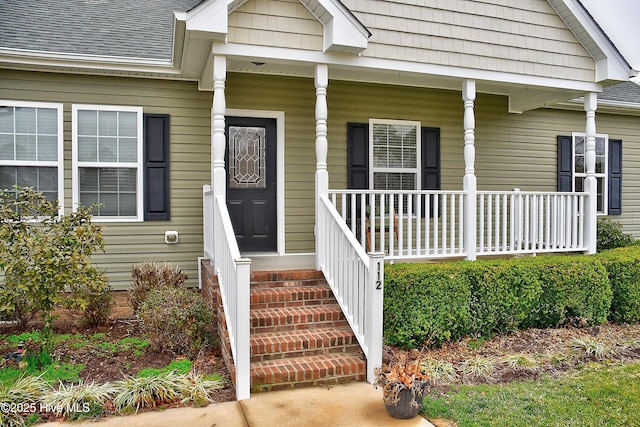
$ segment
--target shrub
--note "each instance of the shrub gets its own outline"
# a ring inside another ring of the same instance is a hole
[[[111,287],[106,281],[105,275],[99,269],[92,272],[87,272],[87,274],[94,274],[94,281],[90,281],[86,283],[75,284],[71,286],[71,296],[68,305],[80,312],[85,323],[89,326],[96,326],[105,324],[112,312],[113,306],[112,302],[113,296]]]
[[[542,292],[542,284],[533,260],[524,258],[515,260],[477,261],[473,263],[468,263],[466,271],[469,276],[471,285],[471,302],[470,311],[473,315],[470,330],[473,335],[487,336],[494,332],[507,332],[517,330],[536,304]]]
[[[213,336],[212,324],[213,316],[202,297],[196,292],[190,289],[164,286],[150,291],[138,311],[138,315],[142,321],[143,328],[150,336],[150,341],[157,347],[166,348],[178,354],[195,355],[201,349],[212,342]]]
[[[634,245],[633,247],[621,248],[597,254],[598,259],[602,262],[607,271],[609,280],[612,290],[612,301],[610,309],[609,320],[616,322],[627,323],[632,324],[640,321],[640,247]]]
[[[605,217],[601,217],[597,219],[597,251],[599,252],[605,250],[623,247],[627,247],[632,245],[635,243],[635,239],[629,234],[625,234],[622,230],[621,224]]]
[[[612,297],[612,293],[607,274],[602,264],[594,256],[555,256],[539,257],[535,259],[536,266],[539,270],[539,279],[542,284],[542,293],[538,302],[532,310],[523,325],[541,328],[553,327],[576,320],[590,324],[600,324],[606,321]]]
[[[384,331],[387,344],[408,348],[426,345],[435,346],[447,341],[460,338],[467,333],[471,316],[469,311],[471,294],[469,280],[464,273],[463,263],[450,263],[448,264],[398,264],[385,267]]]
[[[154,262],[142,262],[144,263],[135,264],[132,269],[132,285],[129,294],[129,303],[135,314],[137,314],[139,307],[144,301],[148,292],[163,287],[179,287],[188,279],[188,275],[176,265]]]
[[[59,216],[57,203],[47,200],[43,194],[30,188],[15,188],[15,191],[0,190],[0,271],[4,272],[4,281],[0,289],[0,311],[16,316],[23,325],[39,312],[43,323],[43,348],[45,353],[51,336],[52,312],[55,306],[62,304],[76,308],[84,308],[90,305],[86,293],[77,291],[85,288],[100,289],[107,287],[105,276],[91,262],[91,255],[98,250],[104,250],[104,242],[100,226],[91,223],[91,210],[81,206],[74,212]]]

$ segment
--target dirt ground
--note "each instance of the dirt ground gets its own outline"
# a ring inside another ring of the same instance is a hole
[[[448,362],[455,368],[456,376],[453,380],[434,385],[434,391],[446,392],[451,384],[507,383],[518,379],[536,378],[543,373],[556,374],[567,371],[590,360],[598,360],[598,355],[588,355],[585,346],[596,345],[604,352],[602,359],[610,360],[629,361],[640,360],[640,324],[630,325],[607,324],[593,327],[579,328],[570,326],[557,328],[524,330],[505,335],[498,335],[489,340],[469,338],[434,349],[413,350],[410,356]],[[488,360],[492,368],[489,376],[468,374],[464,363],[471,360]],[[388,363],[406,351],[397,348],[385,347],[383,362]]]
[[[454,380],[436,384],[432,392],[446,393],[451,384],[504,383],[520,379],[535,378],[544,373],[562,373],[586,361],[584,355],[570,346],[574,340],[589,338],[606,346],[606,359],[627,361],[640,360],[640,325],[624,325],[607,324],[588,328],[565,327],[549,329],[532,329],[519,331],[506,335],[498,335],[489,340],[469,338],[434,349],[412,350],[412,356],[448,362],[454,367],[457,375]],[[160,368],[181,357],[168,351],[150,346],[143,349],[129,348],[120,345],[115,352],[104,349],[120,344],[123,338],[143,336],[139,322],[134,319],[119,319],[101,327],[85,328],[72,324],[56,324],[55,333],[80,334],[87,337],[104,334],[99,340],[91,339],[91,345],[79,346],[76,338],[60,341],[54,346],[53,361],[86,365],[79,375],[83,380],[101,382],[114,381],[136,373],[142,368]],[[200,374],[218,374],[227,380],[227,386],[217,394],[216,401],[221,402],[234,400],[235,396],[227,371],[218,348],[207,348],[193,360],[196,372]],[[488,377],[465,374],[464,362],[478,357],[490,360],[492,371]],[[384,350],[383,361],[387,364],[406,350],[386,346]],[[0,355],[14,351],[14,345],[5,340],[0,340]],[[5,334],[24,332],[5,326],[0,333]],[[523,364],[513,363],[517,358],[530,362]]]
[[[72,334],[69,339],[56,342],[51,355],[55,363],[83,364],[87,367],[80,371],[79,377],[86,382],[96,381],[101,383],[119,380],[128,376],[134,376],[143,368],[161,368],[182,357],[167,350],[150,345],[144,348],[122,344],[124,338],[144,338],[139,320],[134,319],[116,319],[101,327],[83,327],[73,323],[56,322],[54,334]],[[192,362],[197,374],[218,374],[230,384],[229,375],[218,348],[205,348]],[[225,389],[219,391],[216,396],[216,401],[221,402],[235,400],[235,395],[231,386],[227,385]],[[0,355],[15,351],[15,345],[0,339]],[[0,329],[0,334],[8,335],[21,333],[26,331],[6,326]],[[27,342],[25,347],[35,350],[35,344]],[[81,334],[83,338],[74,338],[73,334]],[[37,330],[30,327],[28,331]]]

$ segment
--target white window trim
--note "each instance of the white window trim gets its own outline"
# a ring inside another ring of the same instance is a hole
[[[92,221],[97,222],[143,222],[144,214],[143,161],[143,107],[107,105],[81,104],[72,104],[72,200],[74,212],[79,204],[80,197],[79,182],[79,168],[82,167],[131,168],[136,168],[136,215],[119,217],[113,216],[93,216]],[[137,162],[80,162],[78,159],[78,111],[83,110],[114,111],[137,112],[137,149],[136,147],[137,158]]]
[[[593,175],[597,178],[603,178],[603,211],[596,214],[599,216],[606,216],[608,213],[608,183],[609,173],[608,169],[609,159],[609,138],[608,134],[596,134],[595,138],[603,138],[605,142],[605,148],[604,173],[596,173]],[[587,177],[586,173],[576,173],[575,170],[576,157],[575,152],[575,145],[576,137],[583,137],[585,140],[585,156],[586,154],[586,133],[582,132],[572,132],[572,187],[572,191],[575,191],[575,177]]]
[[[419,121],[384,119],[369,119],[369,188],[374,189],[374,172],[391,173],[414,173],[416,181],[415,186],[416,190],[421,190],[421,177],[420,173],[421,169],[421,122]],[[412,126],[416,127],[416,168],[376,168],[373,161],[374,143],[373,139],[374,137],[373,128],[375,124],[386,124],[406,126]]]
[[[56,109],[57,113],[57,161],[36,161],[35,166],[51,167],[57,167],[58,191],[59,216],[64,214],[64,140],[63,104],[59,103],[36,102],[5,100],[0,100],[0,105],[15,107],[45,108]],[[34,166],[33,161],[0,160],[1,164],[7,166]]]

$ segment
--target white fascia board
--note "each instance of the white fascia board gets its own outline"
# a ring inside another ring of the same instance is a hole
[[[199,33],[205,33],[214,39],[219,40],[225,40],[228,33],[228,24],[229,4],[233,2],[230,0],[208,0],[199,4],[194,8],[186,13],[184,17],[186,21],[186,30]]]
[[[300,64],[307,64],[314,67],[318,64],[326,64],[330,66],[337,66],[375,70],[390,71],[398,73],[410,73],[466,79],[520,85],[562,89],[567,90],[585,92],[602,92],[602,86],[595,83],[545,77],[539,77],[514,73],[499,72],[488,70],[467,68],[425,63],[421,63],[356,56],[349,56],[316,51],[227,43],[212,43],[212,53],[214,54],[251,60],[258,58],[262,61],[288,61]]]
[[[316,19],[324,25],[324,50],[329,51],[348,52],[359,53],[366,49],[368,45],[369,32],[355,17],[345,6],[334,0],[317,0],[321,7],[331,19],[325,22],[316,15]],[[309,8],[308,1],[300,1],[315,16],[313,10]]]
[[[22,65],[32,65],[52,68],[65,67],[86,69],[144,73],[179,74],[179,71],[170,60],[158,60],[143,58],[135,58],[92,55],[24,50],[7,48],[0,48],[0,63],[4,63]]]
[[[631,67],[612,42],[589,14],[587,10],[579,3],[579,0],[557,0],[571,13],[580,24],[583,29],[603,53],[606,58],[593,58],[596,62],[596,82],[600,82],[608,80],[625,81],[638,74]],[[576,34],[576,36],[589,52],[589,50],[586,45],[589,42]],[[552,7],[557,10],[552,0],[548,0]]]
[[[640,103],[609,100],[602,100],[598,99],[598,108],[596,114],[601,113],[607,113],[621,115],[625,115],[640,116]],[[584,98],[577,98],[569,101],[559,103],[548,108],[551,108],[578,111],[584,111]]]
[[[352,27],[347,23],[340,19],[334,17],[324,26],[323,43],[324,50],[328,52],[348,52],[357,54],[365,50],[368,46],[368,40],[366,36],[359,32],[354,32]]]

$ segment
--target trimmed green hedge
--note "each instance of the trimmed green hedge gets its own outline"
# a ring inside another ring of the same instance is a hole
[[[543,328],[556,326],[576,318],[584,319],[589,324],[600,324],[606,322],[611,302],[612,294],[606,270],[596,257],[584,255],[576,256],[548,256],[535,258],[535,264],[538,269],[543,288],[543,292],[535,306],[522,326]]]
[[[621,323],[635,323],[640,321],[640,247],[636,246],[631,247],[615,249],[601,253],[596,255],[608,272],[608,276],[612,291],[613,297],[609,315],[609,320]]]
[[[409,348],[434,346],[469,335],[483,337],[529,327],[546,328],[577,321],[590,325],[602,324],[608,320],[631,323],[640,321],[640,246],[612,250],[595,255],[545,256],[512,259],[447,262],[438,264],[394,264],[385,267],[385,287],[384,320],[385,339],[388,344]]]
[[[388,344],[406,347],[420,347],[425,343],[432,345],[438,345],[449,340],[455,340],[467,335],[470,318],[470,292],[469,279],[464,275],[458,263],[448,263],[444,264],[396,264],[385,267],[385,290],[384,317],[385,337]]]

